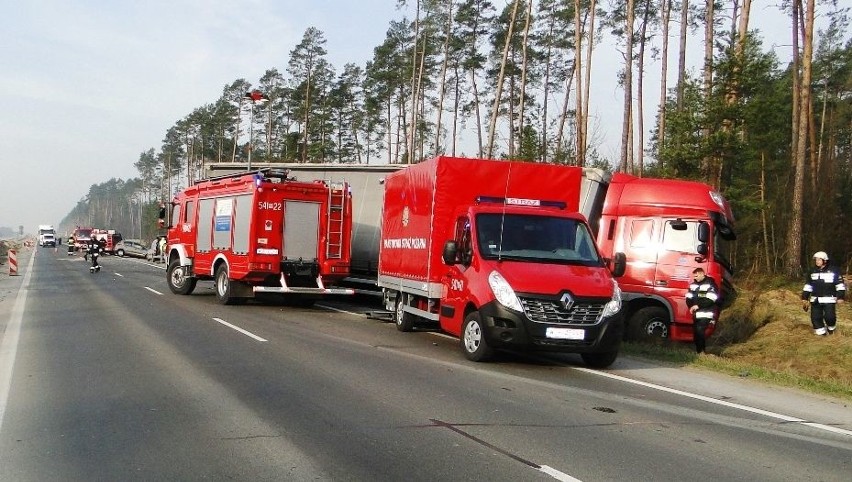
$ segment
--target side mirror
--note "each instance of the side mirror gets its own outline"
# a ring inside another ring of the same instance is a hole
[[[681,219],[677,219],[670,222],[670,224],[671,228],[676,231],[683,231],[687,229],[687,223]]]
[[[621,252],[617,252],[614,257],[612,271],[613,277],[619,277],[623,276],[626,270],[626,257],[625,253]]]
[[[707,243],[710,238],[710,227],[708,223],[703,221],[698,224],[698,240],[702,243]]]
[[[442,259],[444,264],[452,266],[456,263],[458,248],[456,241],[452,240],[449,240],[445,243],[442,254]]]
[[[700,255],[705,256],[707,256],[709,251],[708,249],[708,245],[707,244],[702,242],[697,247],[697,251]]]

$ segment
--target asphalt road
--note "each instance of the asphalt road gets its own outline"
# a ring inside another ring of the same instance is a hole
[[[81,256],[68,257],[61,249],[39,248],[20,254],[21,275],[0,280],[0,481],[62,480],[580,480],[848,480],[852,469],[852,410],[842,402],[678,367],[665,367],[621,357],[610,370],[588,370],[576,356],[505,355],[492,364],[466,362],[453,339],[431,331],[399,333],[394,326],[364,317],[371,308],[356,300],[325,300],[312,308],[300,308],[273,301],[231,307],[217,305],[210,283],[199,283],[193,296],[177,296],[168,292],[162,265],[105,256],[101,273],[90,274]]]

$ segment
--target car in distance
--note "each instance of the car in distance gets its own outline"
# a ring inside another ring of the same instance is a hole
[[[126,257],[146,258],[148,247],[143,244],[141,240],[133,239],[124,239],[115,244],[114,251],[115,254],[120,257]]]

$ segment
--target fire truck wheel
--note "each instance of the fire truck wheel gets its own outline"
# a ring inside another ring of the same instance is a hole
[[[404,304],[402,298],[402,293],[397,298],[395,305],[394,320],[399,331],[406,332],[412,331],[414,327],[414,318],[412,314],[403,311]]]
[[[189,267],[182,267],[179,260],[175,260],[168,266],[167,273],[167,279],[170,290],[175,294],[188,295],[192,293],[196,285],[197,279],[188,275]]]
[[[668,329],[669,319],[667,311],[660,307],[651,306],[640,309],[630,318],[630,332],[634,340],[641,341],[657,341],[668,338]]]
[[[215,291],[216,297],[219,303],[225,305],[233,305],[243,303],[245,299],[233,295],[232,286],[232,282],[229,278],[227,265],[223,264],[217,268],[215,276]]]
[[[614,352],[590,353],[582,353],[581,357],[587,365],[593,368],[605,368],[610,366],[616,359],[618,355],[618,351],[612,351]]]
[[[462,349],[466,357],[470,360],[476,362],[486,361],[493,356],[493,349],[489,346],[484,333],[482,321],[478,312],[472,312],[466,316],[462,329],[461,344]]]

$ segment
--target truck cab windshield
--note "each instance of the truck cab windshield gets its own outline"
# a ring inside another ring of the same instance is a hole
[[[539,262],[592,265],[600,265],[600,259],[594,245],[593,239],[586,225],[578,220],[549,216],[493,213],[484,213],[476,215],[476,228],[478,248],[483,259],[506,259]]]

